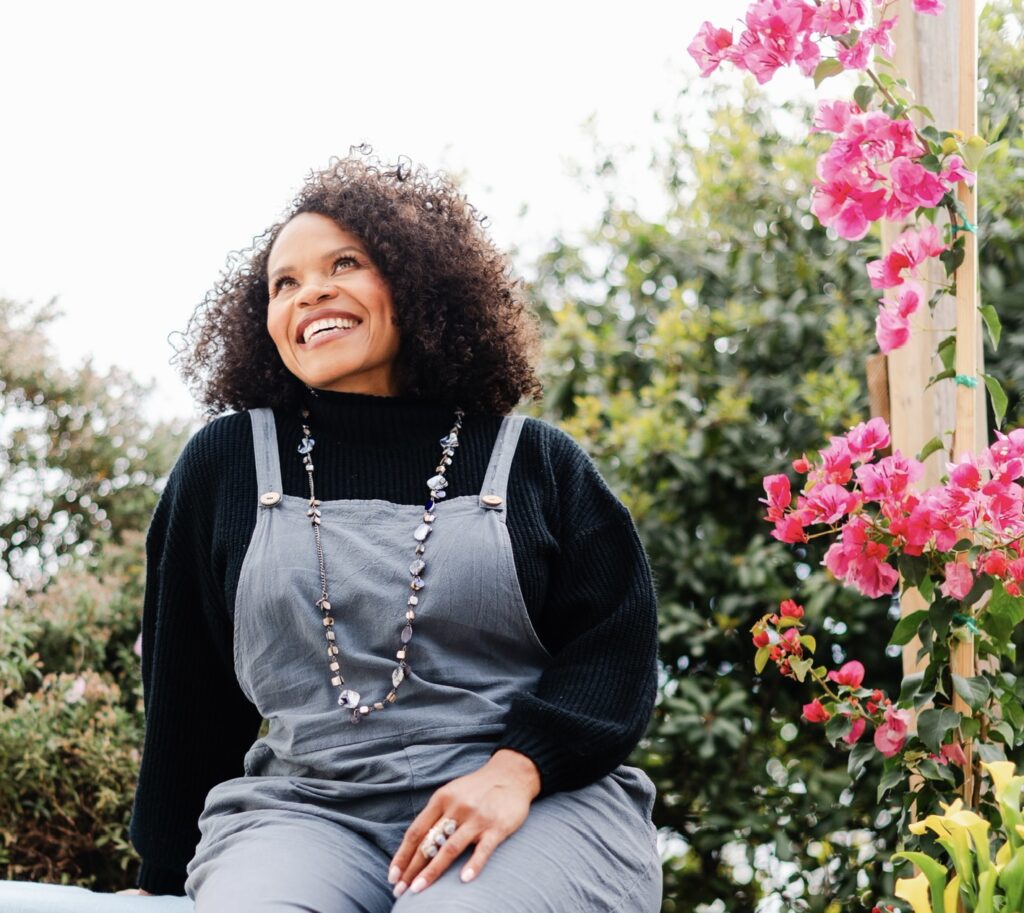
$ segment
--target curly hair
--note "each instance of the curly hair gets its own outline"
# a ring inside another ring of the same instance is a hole
[[[399,395],[457,403],[467,411],[507,413],[524,397],[539,399],[543,389],[533,367],[540,348],[539,320],[527,306],[520,279],[513,279],[505,256],[484,232],[481,218],[447,176],[412,167],[404,156],[395,165],[382,165],[367,145],[350,148],[348,158],[332,157],[326,170],[311,172],[282,219],[253,240],[251,248],[230,254],[220,279],[193,312],[174,359],[181,359],[180,373],[208,415],[263,406],[295,408],[305,392],[305,385],[286,368],[266,327],[268,303],[267,262],[271,248],[285,223],[301,213],[316,213],[333,219],[341,228],[360,237],[391,292],[400,342],[394,373]]]

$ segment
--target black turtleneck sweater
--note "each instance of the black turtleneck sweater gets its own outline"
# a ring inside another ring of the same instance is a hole
[[[259,734],[262,718],[238,687],[233,664],[233,605],[242,562],[255,527],[258,499],[251,421],[245,412],[213,419],[191,438],[174,467],[154,513],[148,534],[142,658],[146,735],[129,834],[143,861],[137,884],[147,892],[182,894],[186,867],[199,840],[198,819],[210,787],[243,773],[242,758]],[[519,582],[534,628],[553,657],[535,693],[519,694],[509,711],[505,734],[495,748],[511,748],[531,758],[540,772],[543,794],[579,788],[610,772],[633,751],[649,720],[656,692],[657,609],[649,564],[627,509],[611,492],[588,455],[569,435],[543,420],[527,418],[510,471],[507,520]],[[320,391],[307,401],[316,449],[316,485],[321,500],[377,498],[403,504],[423,503],[426,479],[438,459],[439,440],[455,422],[453,405],[365,394]],[[459,448],[447,473],[449,498],[480,492],[502,416],[470,413],[464,416]],[[301,437],[301,417],[275,410],[284,494],[308,497],[307,479],[296,447]]]

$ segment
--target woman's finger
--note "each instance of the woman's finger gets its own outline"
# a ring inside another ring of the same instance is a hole
[[[460,874],[460,880],[467,883],[478,875],[497,847],[509,835],[500,833],[493,828],[482,834],[477,843],[476,849],[469,861],[463,868]]]
[[[435,882],[443,873],[480,835],[478,830],[468,825],[462,825],[440,846],[437,855],[428,861],[420,851],[417,855],[421,871],[411,873],[410,892],[417,893]]]
[[[400,880],[402,873],[406,870],[413,859],[419,845],[422,841],[430,827],[441,817],[442,800],[436,791],[431,797],[424,809],[415,818],[406,831],[404,838],[389,867],[389,883],[394,884]]]

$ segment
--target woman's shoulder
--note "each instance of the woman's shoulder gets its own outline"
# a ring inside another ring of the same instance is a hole
[[[189,488],[206,487],[215,479],[222,478],[225,470],[245,456],[251,461],[252,435],[251,420],[248,411],[225,413],[207,421],[194,431],[179,455],[167,484]]]
[[[589,473],[598,472],[596,464],[592,457],[574,436],[558,425],[544,418],[527,415],[523,424],[522,438],[527,447],[544,456],[546,460],[558,474],[585,472]]]

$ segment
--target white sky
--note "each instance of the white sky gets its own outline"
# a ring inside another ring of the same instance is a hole
[[[54,341],[66,365],[92,355],[97,366],[120,364],[141,379],[157,379],[153,408],[166,416],[195,414],[191,400],[171,364],[168,333],[184,329],[189,315],[218,276],[229,251],[243,248],[277,218],[308,171],[366,141],[387,161],[400,155],[465,176],[463,187],[501,245],[533,250],[561,232],[572,235],[594,221],[601,199],[571,176],[570,161],[589,165],[591,142],[582,126],[591,114],[603,143],[650,149],[659,128],[651,114],[668,107],[685,80],[699,78],[685,48],[708,13],[726,27],[744,12],[748,0],[720,0],[711,7],[691,0],[608,2],[443,3],[249,2],[76,2],[0,4],[0,116],[5,129],[0,154],[0,296],[42,303],[55,295],[66,316],[57,323]],[[632,188],[641,201],[645,194],[643,165],[637,165]]]

